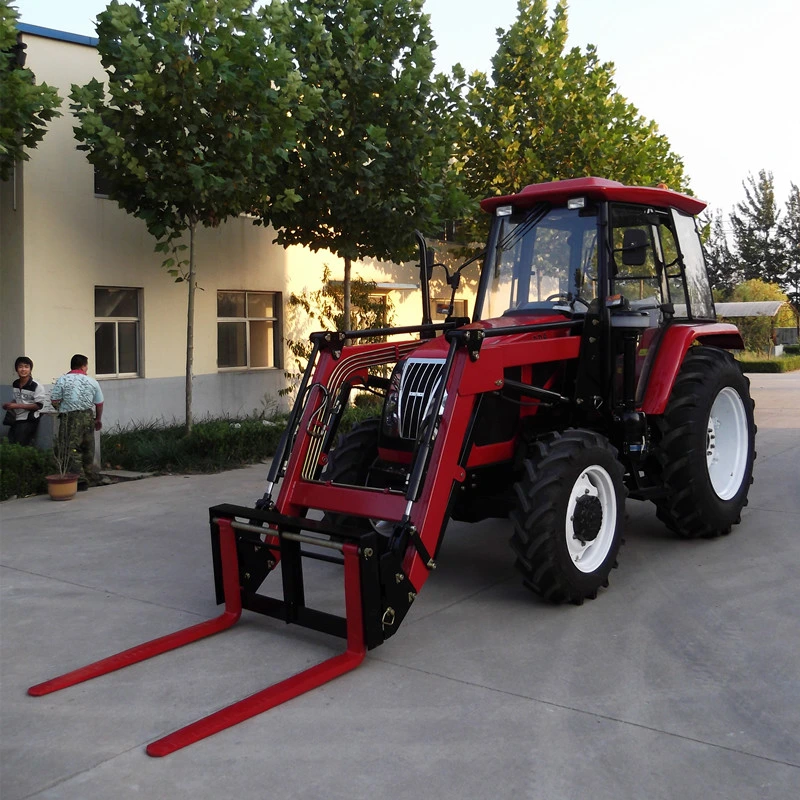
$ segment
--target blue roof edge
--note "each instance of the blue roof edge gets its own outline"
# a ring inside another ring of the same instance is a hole
[[[68,42],[91,47],[97,47],[99,42],[98,37],[90,37],[66,32],[44,27],[19,22],[17,25],[18,30],[25,33]]]

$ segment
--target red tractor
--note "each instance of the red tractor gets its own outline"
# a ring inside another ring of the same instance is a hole
[[[681,538],[725,535],[740,518],[752,479],[755,429],[748,382],[728,351],[744,347],[736,327],[718,323],[694,215],[704,208],[702,201],[661,188],[638,188],[590,177],[528,186],[516,195],[485,199],[481,207],[493,217],[471,319],[448,316],[442,324],[431,322],[428,283],[437,264],[419,234],[423,317],[421,326],[312,334],[313,351],[285,432],[270,469],[266,494],[253,508],[223,505],[210,509],[217,601],[227,603],[217,629],[233,624],[242,607],[349,639],[347,653],[266,692],[241,712],[245,718],[357,665],[364,653],[394,634],[432,571],[449,521],[511,518],[511,546],[525,585],[547,601],[581,603],[606,586],[621,550],[625,497],[654,502],[659,519]],[[306,606],[302,565],[306,558],[344,564],[347,612],[345,618]],[[381,413],[338,437],[336,431],[353,392],[382,394]],[[280,567],[282,598],[267,596],[261,589],[270,571]],[[462,270],[479,259],[479,255],[446,276],[454,297]],[[151,745],[151,755],[172,751],[176,741]],[[178,747],[200,736],[186,730],[176,733]],[[176,638],[171,647],[212,632]]]

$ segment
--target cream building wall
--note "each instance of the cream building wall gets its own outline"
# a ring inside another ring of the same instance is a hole
[[[108,427],[133,421],[183,419],[186,324],[186,284],[176,284],[160,267],[161,259],[143,223],[120,209],[113,201],[94,195],[94,172],[75,140],[68,97],[71,84],[105,78],[93,39],[22,25],[28,64],[39,81],[56,87],[63,99],[61,117],[51,122],[47,134],[28,160],[18,166],[13,179],[0,184],[0,287],[0,366],[3,397],[10,392],[15,357],[23,353],[33,359],[35,379],[48,386],[68,368],[71,355],[79,351],[90,358],[90,374],[94,374],[95,286],[138,288],[142,299],[140,377],[100,379],[106,399],[104,421]],[[274,368],[223,370],[217,368],[217,290],[241,290],[279,292],[284,304],[292,292],[304,295],[321,287],[324,264],[329,265],[334,279],[341,279],[344,265],[337,256],[296,247],[285,250],[273,244],[274,232],[241,217],[213,230],[200,229],[196,241],[197,277],[202,291],[197,291],[194,331],[194,417],[246,414],[281,401],[277,392],[285,386],[283,364]],[[413,266],[361,261],[353,265],[353,275],[376,281],[390,297],[395,325],[410,325],[421,321],[421,297],[418,270]],[[292,336],[304,322],[283,314],[282,325],[293,324]]]

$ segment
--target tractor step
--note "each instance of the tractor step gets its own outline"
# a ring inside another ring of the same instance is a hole
[[[362,567],[359,545],[352,541],[328,544],[342,552],[344,566],[345,620],[346,651],[180,729],[149,745],[145,751],[154,758],[167,755],[281,704],[356,668],[363,661],[366,651],[362,602]],[[216,534],[215,568],[219,567],[225,611],[218,617],[145,643],[31,687],[27,694],[34,696],[45,695],[140,662],[232,627],[240,618],[243,606],[242,599],[248,594],[241,588],[236,527],[251,528],[224,517],[215,517],[212,529]],[[297,617],[297,603],[290,600],[280,604],[282,608]],[[261,533],[266,537],[274,532],[261,528]],[[325,629],[324,625],[310,624],[314,628]],[[303,619],[286,619],[304,624]],[[282,539],[279,531],[273,538]],[[324,619],[334,615],[321,615]],[[244,509],[249,514],[258,513]]]

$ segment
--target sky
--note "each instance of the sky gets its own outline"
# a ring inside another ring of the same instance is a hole
[[[792,183],[800,186],[800,109],[796,52],[800,46],[800,3],[793,0],[572,0],[568,3],[569,45],[583,48],[594,43],[601,61],[614,63],[617,90],[647,118],[654,120],[684,163],[694,194],[727,215],[745,196],[743,182],[763,169],[773,173],[778,207],[784,207]],[[491,71],[491,59],[497,48],[496,29],[510,27],[516,18],[517,0],[424,0],[437,45],[437,70],[448,71],[457,61],[468,71]],[[103,0],[12,0],[23,22],[94,37],[94,18],[108,4]]]

